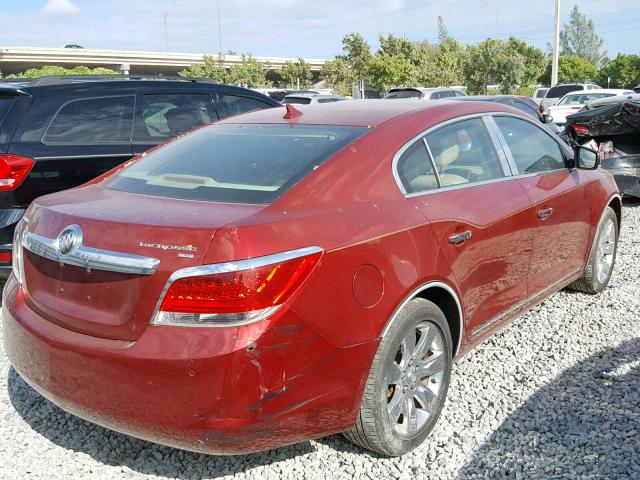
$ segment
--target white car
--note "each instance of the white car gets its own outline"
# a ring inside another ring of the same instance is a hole
[[[309,104],[330,103],[347,100],[345,96],[326,94],[311,94],[299,93],[297,94],[290,94],[286,96],[282,99],[282,104],[301,104],[305,105]]]
[[[418,99],[431,100],[466,96],[466,93],[460,89],[456,88],[442,87],[431,88],[411,87],[398,87],[392,89],[386,94],[384,95],[383,99],[387,100],[404,99]]]
[[[600,89],[596,90],[583,90],[570,92],[563,96],[557,104],[547,108],[545,112],[553,118],[552,122],[561,125],[566,124],[566,116],[577,112],[581,110],[585,104],[604,98],[620,95],[634,94],[633,90],[621,89]]]
[[[545,97],[550,88],[545,87],[541,87],[543,88],[537,88],[534,92],[532,96],[533,101],[539,105]]]

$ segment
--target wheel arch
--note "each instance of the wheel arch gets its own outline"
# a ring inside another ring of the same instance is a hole
[[[462,305],[456,291],[449,285],[441,281],[430,281],[413,290],[402,302],[396,309],[382,331],[380,337],[384,336],[396,319],[401,311],[409,302],[415,298],[422,298],[430,301],[436,305],[444,314],[451,333],[452,341],[454,347],[453,356],[455,357],[460,350],[464,333],[464,322]]]
[[[622,221],[622,203],[621,196],[615,193],[609,200],[607,206],[611,207],[614,211],[616,215],[618,224],[618,230],[620,230]]]

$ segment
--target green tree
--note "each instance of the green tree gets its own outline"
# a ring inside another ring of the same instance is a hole
[[[366,73],[370,84],[373,88],[379,91],[385,91],[389,89],[400,85],[409,86],[416,86],[416,76],[415,67],[405,58],[399,55],[377,54],[370,59]]]
[[[422,44],[390,34],[385,37],[380,35],[379,40],[380,46],[378,52],[380,54],[392,56],[401,56],[414,66],[414,67],[419,68],[427,63],[429,59],[427,51]]]
[[[605,61],[603,67],[600,72],[600,81],[602,85],[607,85],[608,76],[611,80],[609,85],[613,88],[632,88],[640,84],[640,55],[634,55],[618,54],[614,59]]]
[[[211,79],[219,83],[230,83],[229,70],[221,64],[218,58],[208,55],[204,55],[203,58],[204,65],[192,65],[178,74],[184,76],[207,78]]]
[[[6,78],[36,78],[44,76],[57,75],[55,76],[66,75],[107,75],[118,74],[119,72],[106,68],[101,67],[91,68],[84,66],[80,66],[70,69],[59,66],[52,66],[46,66],[36,69],[28,69],[22,73],[6,75]]]
[[[327,61],[322,67],[320,73],[320,78],[326,82],[327,86],[332,88],[342,95],[352,95],[352,84],[356,79],[353,71],[342,57],[338,57],[333,60]]]
[[[340,57],[346,61],[349,66],[353,71],[356,79],[365,79],[367,71],[368,64],[372,57],[370,46],[366,41],[363,36],[357,33],[350,33],[342,39],[344,55]]]
[[[282,81],[282,85],[286,87],[296,87],[307,88],[312,85],[312,74],[310,65],[300,58],[295,62],[286,62],[284,66],[277,72]]]
[[[504,41],[489,38],[476,45],[468,46],[466,60],[463,68],[465,80],[468,91],[475,94],[482,93],[486,94],[488,85],[500,83],[503,79],[501,70],[505,48]]]
[[[464,83],[464,68],[466,52],[462,46],[456,39],[449,37],[438,44],[433,56],[424,69],[419,70],[418,75],[418,80],[421,85],[428,86],[443,86],[460,85]]]
[[[179,73],[179,75],[196,77],[209,78],[219,83],[235,84],[244,85],[248,87],[268,87],[272,83],[266,79],[266,70],[269,66],[259,62],[249,54],[243,54],[241,62],[228,68],[221,64],[218,58],[208,55],[203,56],[203,65],[193,65]]]
[[[524,86],[528,86],[537,83],[539,79],[544,72],[547,64],[547,60],[544,55],[543,51],[523,41],[512,36],[507,42],[506,47],[506,51],[508,55],[512,55],[516,53],[522,56],[524,69],[522,73],[522,77],[519,83]]]
[[[587,60],[596,66],[600,65],[605,56],[605,52],[602,52],[603,40],[597,35],[593,21],[589,19],[581,12],[576,4],[571,11],[569,23],[564,25],[560,34],[560,40],[561,50],[563,55],[576,55]]]
[[[582,57],[575,55],[562,55],[559,57],[558,74],[558,82],[563,83],[580,82],[596,80],[598,76],[598,69],[590,62]],[[550,84],[551,74],[551,62],[549,62],[544,75],[542,78],[543,83]]]
[[[498,76],[501,89],[503,94],[514,94],[518,86],[522,84],[525,73],[525,57],[516,51],[510,50],[506,47],[505,47],[498,61],[498,66],[499,72]]]

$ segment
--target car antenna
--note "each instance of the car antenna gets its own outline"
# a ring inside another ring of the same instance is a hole
[[[283,118],[288,120],[293,119],[294,119],[303,115],[303,112],[297,109],[291,104],[285,104],[286,109],[287,111],[283,117]]]

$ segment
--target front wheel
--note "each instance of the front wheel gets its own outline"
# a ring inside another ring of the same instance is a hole
[[[418,298],[410,301],[403,309],[382,339],[374,359],[355,426],[344,434],[350,441],[362,447],[387,456],[397,456],[409,452],[422,443],[432,430],[443,407],[450,380],[452,360],[452,340],[444,313],[430,301]]]
[[[612,274],[616,256],[619,232],[619,228],[617,216],[611,207],[607,207],[598,226],[590,255],[586,265],[583,277],[571,284],[569,288],[587,293],[594,294],[602,292],[608,284]]]

